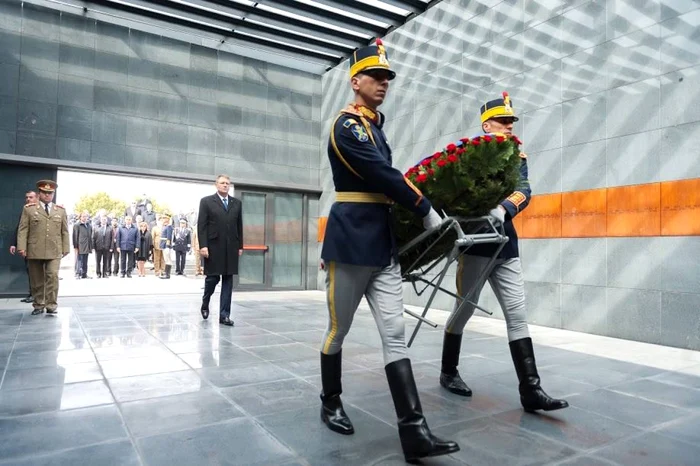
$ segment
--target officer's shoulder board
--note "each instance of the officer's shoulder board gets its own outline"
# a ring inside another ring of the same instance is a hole
[[[24,208],[27,208],[38,205],[35,203],[28,203],[30,204],[25,204]]]
[[[55,207],[62,209],[66,209],[61,205],[55,205]]]

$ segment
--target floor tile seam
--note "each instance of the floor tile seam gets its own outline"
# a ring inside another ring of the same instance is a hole
[[[647,431],[647,433],[653,433],[661,436],[667,439],[673,440],[693,447],[698,447],[698,442],[691,441],[678,437],[666,432],[661,432],[661,428],[662,429],[671,425],[676,422],[691,419],[695,416],[692,415],[685,418],[678,419],[661,424],[655,426]]]
[[[657,404],[662,406],[676,409],[683,412],[690,413],[692,412],[692,409],[687,408],[680,406],[670,404],[667,402],[653,399],[643,396],[629,393],[614,389],[614,385],[604,388],[607,390],[614,393],[630,397],[635,398],[648,402]],[[699,392],[700,390],[693,390]]]
[[[611,420],[618,423],[631,428],[638,430],[645,431],[649,428],[636,425],[629,423],[611,416],[607,414],[607,412],[603,413],[584,408],[584,407],[577,406],[571,402],[569,402],[571,406],[590,414],[604,418],[608,420]],[[624,396],[629,396],[628,394]]]
[[[0,393],[9,393],[21,391],[28,391],[52,388],[69,386],[73,385],[89,383],[93,383],[103,381],[106,379],[103,374],[102,378],[97,379],[87,380],[74,382],[64,383],[60,383],[52,385],[44,385],[36,386],[21,388],[16,388],[5,390],[0,390]],[[46,369],[44,368],[35,368],[38,369]],[[29,370],[34,370],[32,369],[26,369]]]
[[[26,311],[22,311],[21,317],[10,351],[7,357],[7,363],[2,372],[2,377],[0,377],[0,390],[3,387],[5,379],[6,374],[10,365],[10,363],[14,354],[14,350],[17,342],[17,338],[19,334],[21,328],[24,321],[25,313]]]
[[[700,392],[700,388],[695,387],[693,386],[683,385],[679,383],[671,383],[664,381],[653,379],[660,375],[673,374],[677,374],[686,375],[690,377],[696,377],[700,382],[700,375],[696,376],[690,374],[686,374],[676,371],[665,371],[660,374],[650,375],[652,376],[643,377],[643,380],[647,380],[652,382],[659,383],[665,385],[669,387],[677,388],[688,389],[692,391]],[[697,386],[700,387],[700,385]]]
[[[73,451],[99,446],[114,444],[128,440],[128,437],[122,437],[94,443],[87,444],[75,447],[65,448],[57,450],[53,450],[43,453],[35,454],[37,453],[29,453],[31,454],[16,457],[9,460],[0,460],[0,466],[7,465],[9,466],[14,464],[18,461],[22,460],[46,458]]]
[[[293,375],[280,379],[269,380],[265,381],[256,382],[225,386],[220,386],[216,385],[210,380],[204,377],[200,377],[205,380],[213,386],[223,390],[238,388],[245,388],[254,387],[262,385],[283,382],[287,382],[293,380],[304,380]],[[303,381],[308,384],[310,384],[306,381]]]
[[[619,444],[642,437],[651,431],[642,429],[641,431],[632,434],[621,438],[607,444],[594,447],[589,449],[584,452],[587,456],[597,456],[598,453],[606,449]]]
[[[135,438],[138,442],[160,436],[167,436],[215,426],[223,425],[232,422],[240,422],[244,420],[249,420],[251,419],[240,410],[238,415],[230,418],[209,423],[192,426],[192,425],[180,428],[161,431],[159,431],[145,435],[136,436]],[[181,394],[171,396],[177,396]],[[142,401],[141,399],[136,401]]]
[[[255,417],[223,392],[223,388],[217,387],[212,385],[212,388],[222,397],[227,401],[243,415],[243,417],[249,420],[260,429],[266,433],[269,437],[284,447],[296,457],[302,457],[291,445],[289,445],[277,436]]]
[[[509,410],[498,413],[494,413],[487,416],[490,420],[490,421],[505,427],[514,427],[521,429],[534,436],[564,448],[570,449],[577,453],[582,453],[586,451],[585,449],[572,445],[566,443],[553,437],[549,437],[541,433],[528,429],[524,427],[503,421],[495,417],[495,416],[511,410],[510,408]],[[524,413],[529,416],[547,416],[547,414],[538,414]],[[471,422],[471,419],[464,422]],[[483,417],[477,419],[485,419]]]
[[[105,407],[117,404],[113,401],[111,402],[103,402],[98,404],[85,406],[80,406],[72,408],[66,409],[48,409],[40,411],[12,416],[0,416],[0,420],[6,420],[25,419],[37,416],[50,414],[54,414],[67,413],[83,409],[88,409],[101,407]]]
[[[111,395],[115,403],[115,406],[124,430],[125,431],[130,442],[135,451],[140,465],[145,466],[146,464],[144,457],[137,444],[129,426],[128,425],[120,404],[115,394],[110,382],[105,375],[104,370],[94,351],[92,345],[88,340],[88,343],[93,350],[94,355],[105,384]],[[86,332],[81,322],[78,322],[84,332]]]
[[[554,462],[547,463],[543,466],[559,466],[564,465],[568,462],[574,460],[587,458],[594,455],[590,454],[584,451],[585,452],[578,453],[569,457],[554,461]],[[619,463],[611,462],[611,461],[601,457],[594,457],[598,460],[602,461],[606,464],[610,466],[620,466]]]

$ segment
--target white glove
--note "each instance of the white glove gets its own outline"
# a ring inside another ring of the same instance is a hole
[[[423,225],[426,230],[429,230],[437,227],[441,225],[443,219],[440,216],[432,207],[430,211],[423,219]]]
[[[504,209],[499,206],[491,210],[488,215],[494,220],[496,224],[504,224],[505,217],[505,213]]]

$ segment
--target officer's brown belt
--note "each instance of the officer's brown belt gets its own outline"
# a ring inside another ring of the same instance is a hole
[[[386,195],[379,193],[357,192],[336,192],[336,202],[372,203],[391,204],[392,202]]]

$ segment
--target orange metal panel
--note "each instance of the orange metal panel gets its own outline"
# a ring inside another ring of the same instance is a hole
[[[562,193],[562,237],[574,238],[597,237],[606,237],[606,189],[597,189]]]
[[[700,178],[695,179],[665,182],[661,183],[661,235],[666,236],[677,236],[700,235]]]
[[[647,184],[612,188],[607,188],[607,236],[612,237],[625,237],[656,236],[660,235],[660,183]]]
[[[562,193],[553,194],[533,196],[528,206],[520,215],[522,218],[522,238],[557,238],[561,237],[562,229]]]
[[[319,217],[318,220],[317,239],[318,243],[323,242],[325,236],[325,232],[328,218],[326,217]]]

